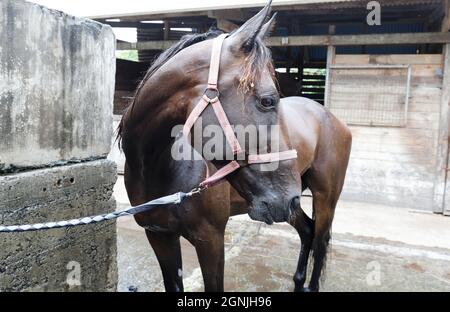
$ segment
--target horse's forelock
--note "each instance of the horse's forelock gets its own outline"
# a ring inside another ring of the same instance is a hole
[[[243,72],[239,82],[239,89],[244,93],[251,91],[256,83],[256,82],[260,81],[261,76],[267,68],[273,80],[274,78],[275,70],[273,65],[271,53],[269,48],[265,46],[264,42],[258,38],[255,42],[253,49],[249,52],[247,54],[244,61]]]

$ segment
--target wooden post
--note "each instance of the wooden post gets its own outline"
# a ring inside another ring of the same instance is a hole
[[[170,30],[170,22],[167,20],[165,20],[164,23],[164,40],[169,40]]]
[[[286,55],[287,59],[286,66],[286,72],[288,77],[290,78],[291,77],[290,73],[292,65],[293,67],[292,52],[292,47],[290,46],[288,46],[286,50]],[[288,34],[290,35],[294,33],[294,23],[291,21],[288,28]]]
[[[443,5],[444,15],[445,13],[442,23],[441,31],[443,32],[447,32],[450,31],[450,0],[444,0]]]
[[[448,170],[447,168],[450,168],[449,149],[448,138],[449,140],[449,115],[450,93],[450,43],[443,46],[443,70],[442,93],[440,114],[437,151],[436,160],[436,176],[434,194],[434,199],[433,212],[438,213],[445,213],[450,214],[450,190]]]
[[[334,63],[335,53],[335,46],[331,45],[329,45],[327,49],[327,57],[326,72],[325,93],[324,105],[329,108],[330,87],[331,71],[331,67]],[[333,35],[335,32],[335,25],[330,25],[329,28],[329,35]]]
[[[420,53],[423,54],[427,53],[428,49],[428,45],[427,44],[424,44],[420,45]],[[430,27],[430,25],[428,21],[425,21],[423,25],[424,25],[424,31],[427,32],[429,31]]]
[[[450,120],[449,112],[450,98],[450,44],[448,43],[443,46],[443,70],[442,93],[439,125],[438,142],[436,165],[436,179],[434,193],[434,200],[433,211],[436,213],[443,213],[446,215],[450,215],[450,176],[448,171],[450,167],[449,148]],[[441,32],[448,32],[450,28],[450,0],[444,0],[443,3],[444,17],[442,21]]]
[[[299,47],[298,62],[298,73],[297,78],[301,85],[301,89],[297,91],[300,93],[298,94],[302,94],[303,86],[303,78],[304,72],[303,74],[304,68],[304,66],[305,50],[308,48],[304,47]]]
[[[290,76],[290,72],[292,65],[292,47],[288,46],[286,52],[286,58],[287,58],[285,66],[286,66],[286,73],[289,78]]]
[[[446,115],[441,117],[445,124],[441,125],[448,131],[443,131],[442,135],[445,136],[445,141],[443,137],[444,146],[445,150],[442,151],[442,154],[446,154],[447,162],[445,173],[446,179],[447,180],[449,179],[449,173],[447,168],[450,168],[449,147],[448,141],[450,130],[449,106],[450,104],[450,44],[446,44],[444,54],[444,72],[442,94],[442,100],[441,115]],[[445,215],[450,215],[450,183],[446,180],[446,184],[444,196],[444,207],[443,211]]]
[[[364,22],[363,25],[363,30],[366,35],[368,32],[368,26],[367,22]],[[367,45],[363,45],[362,48],[362,54],[367,54]]]

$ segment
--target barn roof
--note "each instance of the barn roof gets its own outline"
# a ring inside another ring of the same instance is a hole
[[[137,15],[157,15],[183,13],[189,12],[191,13],[195,13],[213,10],[234,9],[261,7],[265,5],[268,2],[264,0],[208,0],[186,1],[182,2],[174,0],[166,0],[164,1],[150,1],[137,3],[128,7],[120,8],[122,12],[89,16],[91,18],[112,18]],[[305,5],[329,3],[330,4],[348,2],[355,2],[355,0],[273,0],[273,7],[289,5]]]
[[[207,0],[185,1],[181,2],[176,0],[152,1],[136,1],[130,0],[125,7],[117,8],[105,8],[105,13],[98,15],[90,15],[89,18],[96,19],[115,19],[120,18],[128,20],[142,20],[143,18],[156,19],[161,19],[166,17],[193,16],[209,15],[213,11],[217,11],[258,8],[264,6],[268,0]],[[321,8],[330,10],[336,8],[342,9],[363,6],[367,5],[367,0],[273,0],[273,6],[275,10],[291,10],[300,9],[304,10]],[[397,6],[430,4],[439,2],[441,0],[380,0],[383,6]]]

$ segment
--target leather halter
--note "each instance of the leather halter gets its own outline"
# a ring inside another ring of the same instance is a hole
[[[223,42],[229,34],[222,34],[214,39],[212,50],[209,73],[208,85],[198,104],[194,108],[191,112],[186,121],[183,128],[183,135],[187,138],[194,124],[206,108],[207,106],[211,104],[222,129],[223,129],[226,139],[232,150],[234,156],[243,153],[243,151],[221,104],[219,97],[220,97],[217,84],[218,80],[220,60],[220,56]],[[208,175],[206,179],[200,183],[200,188],[208,188],[222,181],[225,177],[238,169],[242,166],[255,164],[275,162],[297,158],[297,151],[294,149],[281,152],[262,154],[255,154],[249,155],[246,164],[242,165],[237,161],[233,160],[229,163],[217,171],[211,176]],[[214,95],[211,99],[207,93],[211,93]]]

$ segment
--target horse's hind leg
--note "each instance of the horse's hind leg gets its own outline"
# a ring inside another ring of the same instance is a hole
[[[154,232],[146,230],[147,237],[155,253],[161,268],[164,281],[165,288],[167,292],[181,292],[184,290],[182,276],[182,261],[180,243],[180,237],[178,234]]]
[[[337,201],[332,199],[326,194],[318,192],[317,193],[313,193],[314,225],[314,237],[312,245],[314,263],[308,290],[311,291],[319,291],[319,281],[326,259],[328,245],[331,235],[331,227],[334,215],[335,206]]]
[[[296,229],[299,234],[301,241],[301,246],[297,268],[297,269],[293,278],[295,285],[295,290],[293,290],[297,292],[305,290],[303,287],[306,279],[307,273],[307,266],[314,235],[314,222],[301,208],[299,202],[299,207],[295,210],[295,214],[294,218],[290,224]]]

